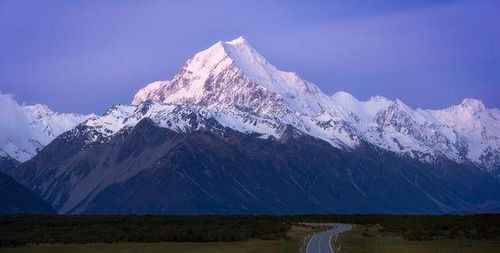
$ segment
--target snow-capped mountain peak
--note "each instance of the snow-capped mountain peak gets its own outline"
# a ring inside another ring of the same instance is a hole
[[[472,112],[481,112],[485,110],[486,108],[482,101],[477,99],[469,98],[465,98],[459,106],[467,109],[471,111]]]
[[[64,132],[72,128],[82,122],[89,117],[94,116],[93,114],[88,115],[84,115],[69,113],[59,113],[54,111],[45,105],[37,104],[33,105],[24,106],[23,108],[27,116],[30,120],[32,128],[36,135],[34,139],[41,143],[46,144],[63,132]]]
[[[245,37],[243,36],[239,36],[239,37],[230,41],[225,42],[226,44],[233,45],[243,45],[247,44],[247,41]],[[219,41],[219,43],[224,43],[221,41]]]
[[[413,109],[398,99],[392,100],[379,96],[373,97],[366,101],[360,101],[349,93],[340,91],[330,96],[325,95],[317,86],[302,79],[295,73],[282,71],[270,63],[251,46],[245,38],[241,37],[234,40],[225,42],[220,41],[189,59],[171,81],[162,81],[149,84],[135,95],[132,104],[137,106],[149,99],[153,103],[143,107],[140,114],[134,113],[126,121],[128,126],[139,119],[147,115],[160,125],[165,125],[163,121],[168,119],[168,128],[176,128],[171,123],[173,119],[161,110],[172,112],[186,109],[185,105],[194,106],[188,110],[202,112],[204,119],[214,118],[222,125],[243,132],[254,132],[266,137],[272,136],[279,138],[286,126],[291,126],[299,131],[326,141],[335,147],[344,148],[355,148],[363,142],[368,142],[382,148],[428,161],[443,156],[456,161],[471,161],[488,170],[494,170],[500,166],[500,120],[499,109],[487,109],[481,101],[474,99],[465,99],[461,104],[441,110],[431,110]],[[115,133],[117,128],[112,126],[107,133]],[[169,105],[182,106],[175,110]],[[190,128],[183,124],[182,129]]]
[[[275,66],[271,64],[253,48],[251,47],[243,37],[240,37],[232,41],[221,43],[228,55],[243,72],[248,77],[255,82],[273,92],[284,95],[293,96],[302,95],[303,92],[316,93],[320,92],[317,87],[303,80],[294,72],[286,72],[278,70]]]
[[[212,107],[227,107],[237,106],[261,113],[265,112],[271,115],[282,115],[287,112],[294,111],[306,114],[320,114],[324,109],[321,101],[325,102],[329,99],[315,85],[301,79],[296,73],[281,71],[271,64],[253,48],[249,44],[242,36],[234,40],[226,42],[219,41],[207,49],[198,53],[194,57],[187,61],[178,73],[173,79],[171,83],[151,84],[139,91],[134,98],[132,104],[136,105],[148,99],[169,103],[181,104],[186,103],[197,104]]]

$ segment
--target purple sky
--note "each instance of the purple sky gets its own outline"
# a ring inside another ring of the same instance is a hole
[[[219,40],[228,40],[244,35],[253,47],[280,69],[297,72],[303,78],[316,84],[327,94],[344,90],[363,100],[375,95],[382,95],[392,99],[399,98],[412,107],[441,108],[460,103],[464,97],[480,98],[489,107],[500,107],[500,0],[444,1],[419,0],[265,1],[37,1],[1,0],[0,8],[0,92],[14,94],[17,102],[42,103],[62,112],[101,113],[115,103],[129,103],[135,92],[149,82],[157,80],[169,80],[188,58]]]

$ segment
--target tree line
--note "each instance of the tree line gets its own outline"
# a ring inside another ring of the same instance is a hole
[[[490,215],[442,215],[438,216],[426,215],[415,216],[409,215],[299,215],[277,216],[182,216],[122,215],[112,216],[90,215],[18,215],[0,216],[0,246],[9,246],[27,244],[54,243],[79,243],[148,242],[199,242],[242,241],[253,239],[269,240],[286,239],[286,233],[292,225],[307,222],[332,223],[345,223],[375,226],[381,236],[400,236],[408,240],[433,240],[462,238],[479,240],[484,239],[500,240],[500,215],[495,214]]]

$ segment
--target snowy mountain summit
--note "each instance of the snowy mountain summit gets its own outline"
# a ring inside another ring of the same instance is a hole
[[[461,104],[442,110],[412,109],[399,100],[393,101],[379,96],[373,97],[366,101],[359,101],[347,92],[338,92],[330,96],[326,95],[315,85],[300,78],[296,73],[279,70],[253,49],[242,36],[234,40],[226,42],[218,42],[187,61],[171,81],[159,81],[147,85],[134,96],[131,106],[115,106],[104,117],[92,117],[85,124],[99,130],[99,135],[110,136],[127,126],[132,126],[145,117],[150,117],[156,124],[178,131],[188,131],[202,127],[204,123],[181,118],[182,113],[196,113],[198,121],[215,120],[218,124],[241,132],[257,134],[262,138],[272,137],[281,139],[287,127],[291,126],[300,134],[307,134],[326,141],[335,147],[345,149],[353,149],[364,143],[370,143],[381,148],[422,160],[430,162],[443,157],[462,163],[471,162],[483,169],[497,174],[500,168],[500,109],[487,109],[480,100],[466,98]]]
[[[191,59],[187,61],[171,82],[156,82],[149,85],[137,93],[133,100],[132,104],[137,105],[148,99],[161,102],[178,104],[187,103],[201,105],[210,108],[242,107],[256,113],[262,113],[268,115],[283,115],[290,112],[296,112],[308,114],[317,114],[323,110],[322,104],[329,99],[316,86],[301,79],[294,73],[281,71],[271,64],[248,44],[244,38],[240,37],[232,41],[226,42],[218,42],[208,49],[197,54]]]
[[[378,95],[362,102],[346,92],[338,92],[328,97],[317,86],[302,79],[295,73],[280,71],[252,48],[243,37],[229,42],[218,42],[187,61],[172,80],[153,82],[137,92],[130,105],[114,105],[101,116],[89,115],[84,122],[58,136],[30,160],[10,171],[14,178],[39,194],[60,213],[123,214],[127,213],[162,214],[239,214],[348,213],[462,213],[497,212],[500,208],[500,140],[500,110],[486,108],[480,100],[466,99],[460,104],[443,110],[412,109],[399,100],[393,101]],[[46,113],[41,109],[30,115],[34,126],[48,125],[46,133],[58,134],[58,125],[45,124]]]

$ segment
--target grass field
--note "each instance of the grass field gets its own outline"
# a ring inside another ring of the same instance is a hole
[[[286,241],[282,240],[276,241],[264,241],[260,240],[256,241],[211,243],[115,243],[105,244],[107,243],[79,244],[57,244],[31,245],[12,248],[6,248],[0,249],[1,253],[91,253],[169,253],[196,253],[200,252],[211,253],[231,253],[236,252],[249,253],[270,252],[268,253],[294,252],[292,251],[287,251]]]
[[[314,233],[318,230],[311,228],[300,226],[292,226],[291,230],[287,232],[287,239],[275,240],[254,240],[238,242],[221,242],[199,243],[179,243],[175,242],[159,243],[102,243],[80,244],[51,244],[31,245],[15,247],[0,248],[0,253],[116,253],[197,253],[256,253],[298,253],[302,247],[305,237]]]
[[[500,215],[480,215],[460,216],[456,215],[436,216],[347,215],[285,216],[107,216],[66,216],[62,215],[44,216],[21,216],[0,216],[0,253],[63,252],[75,253],[84,252],[119,252],[154,252],[180,253],[185,252],[255,252],[298,253],[305,243],[307,237],[324,228],[313,228],[296,225],[304,222],[331,223],[337,222],[355,224],[355,229],[340,236],[336,243],[336,248],[341,247],[343,253],[393,253],[400,252],[417,253],[422,252],[449,253],[479,253],[500,252]]]
[[[461,240],[457,239],[449,240],[439,240],[411,241],[405,240],[401,237],[389,236],[380,236],[376,229],[358,225],[351,230],[339,236],[337,241],[333,243],[336,248],[340,247],[340,253],[399,253],[403,252],[408,253],[495,253],[500,252],[500,240]]]

